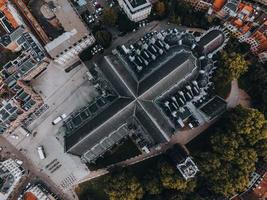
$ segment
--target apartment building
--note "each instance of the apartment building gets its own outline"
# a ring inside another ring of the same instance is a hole
[[[145,19],[150,15],[152,7],[151,3],[147,0],[118,0],[118,2],[120,6],[124,11],[128,17],[131,21],[137,22],[141,21]]]
[[[188,3],[197,10],[200,11],[205,11],[207,10],[212,6],[213,0],[186,0],[184,1]]]
[[[9,27],[0,37],[0,43],[3,48],[8,49],[13,52],[17,52],[17,56],[3,65],[0,74],[1,95],[0,102],[0,133],[7,131],[11,131],[15,128],[20,125],[23,120],[31,113],[35,111],[42,103],[41,97],[33,91],[29,85],[25,84],[24,80],[29,80],[37,74],[46,66],[44,65],[46,57],[44,50],[38,41],[27,29],[22,23],[17,22],[15,17],[12,16],[19,14],[9,11],[6,5],[2,17],[2,19],[8,19],[1,22],[1,27]]]
[[[56,200],[56,198],[54,197],[45,189],[39,184],[38,185],[34,185],[27,189],[23,196],[23,198],[18,199],[21,200],[34,200],[32,199],[37,200]]]
[[[208,14],[211,15],[213,14],[223,20],[225,28],[235,37],[241,42],[245,42],[250,44],[252,52],[259,57],[260,61],[265,62],[267,59],[267,33],[266,29],[267,25],[267,13],[256,4],[247,3],[236,0],[215,0],[212,7],[209,9]]]
[[[12,159],[9,159],[2,162],[0,162],[0,178],[2,182],[0,189],[0,198],[5,199],[7,199],[11,193],[15,188],[24,174],[24,170]]]
[[[83,50],[94,43],[95,39],[89,31],[86,26],[82,21],[77,13],[70,3],[66,0],[51,1],[54,5],[53,9],[50,7],[51,10],[55,15],[58,20],[61,24],[65,32],[44,46],[49,55],[53,58],[55,62],[62,65],[66,64],[77,58],[78,54]],[[68,13],[68,17],[66,17],[66,13]]]

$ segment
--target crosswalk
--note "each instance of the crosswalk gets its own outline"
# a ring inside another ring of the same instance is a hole
[[[69,176],[64,179],[63,180],[60,185],[61,186],[63,190],[65,190],[72,186],[77,180],[73,173],[72,172]]]

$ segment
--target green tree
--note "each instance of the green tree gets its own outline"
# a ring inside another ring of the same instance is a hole
[[[215,73],[213,80],[215,84],[215,88],[218,94],[219,95],[225,98],[226,98],[230,91],[231,81],[235,79],[237,79],[242,75],[248,70],[248,64],[242,55],[238,53],[228,53],[228,51],[224,51],[224,52],[218,54],[218,68]]]
[[[95,34],[95,38],[97,42],[98,43],[104,47],[104,48],[108,48],[111,44],[112,40],[112,34],[110,32],[103,30],[99,30],[101,31],[97,31]]]
[[[229,197],[244,190],[247,186],[249,182],[249,177],[252,172],[255,171],[255,164],[258,160],[258,156],[264,156],[257,152],[259,152],[265,149],[266,133],[266,121],[263,115],[259,111],[238,106],[224,115],[217,125],[209,139],[210,147],[208,151],[199,154],[197,159],[201,172],[201,176],[215,194]]]
[[[248,72],[242,77],[241,81],[242,85],[251,97],[253,106],[254,106],[264,113],[264,114],[267,118],[267,71],[266,64],[257,62],[258,61],[254,61],[250,66]]]
[[[20,52],[13,52],[9,50],[5,49],[1,51],[0,54],[0,71],[4,65],[10,61],[15,59],[16,58],[20,55]]]
[[[161,17],[164,15],[165,15],[166,11],[166,7],[164,2],[160,1],[157,1],[154,5],[154,9],[156,14]]]
[[[263,161],[267,162],[267,139],[263,139],[259,141],[258,141],[255,146],[255,148],[259,157],[263,159]]]
[[[267,132],[266,128],[267,122],[263,114],[257,110],[256,109],[244,108],[240,106],[236,107],[235,111],[230,113],[229,118],[230,125],[234,131],[242,135],[247,142],[251,145],[252,145],[256,144],[259,140],[267,138]]]
[[[124,200],[137,200],[142,199],[143,195],[144,195],[144,191],[140,183],[137,178],[130,173],[126,171],[121,172],[123,173],[118,174],[114,174],[109,177],[106,181],[106,187],[105,191],[109,197],[110,200],[119,200],[117,199]]]
[[[104,10],[102,15],[102,19],[104,24],[109,26],[113,26],[117,23],[118,19],[118,15],[117,10],[116,10],[113,8],[107,8],[105,9]]]
[[[157,172],[153,171],[150,171],[145,177],[143,181],[142,180],[144,188],[148,194],[152,195],[156,195],[160,194],[163,190],[163,188],[162,184],[157,175]]]
[[[223,66],[225,69],[226,75],[230,77],[229,78],[230,80],[237,79],[242,75],[248,70],[248,64],[247,62],[241,54],[237,53],[238,54],[234,53],[228,54],[230,53],[223,52],[221,56],[222,62],[223,62]]]
[[[177,190],[183,192],[189,192],[193,191],[196,185],[196,183],[194,180],[186,181],[181,176],[179,172],[172,166],[166,162],[162,162],[159,164],[160,178],[160,179],[164,187],[168,189],[172,189]]]

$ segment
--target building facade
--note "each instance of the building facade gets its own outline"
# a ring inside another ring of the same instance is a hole
[[[81,51],[95,43],[95,39],[86,26],[76,11],[72,6],[68,0],[54,0],[50,2],[52,2],[56,5],[60,5],[53,8],[49,8],[51,12],[55,15],[56,18],[60,23],[64,30],[64,33],[45,45],[46,50],[52,59],[60,65],[64,65],[78,58],[78,55]],[[68,17],[66,17],[65,10],[68,10]]]
[[[34,200],[32,199],[39,200],[56,200],[53,196],[40,185],[34,185],[27,189],[27,190],[23,196],[23,198],[18,200]]]
[[[250,3],[243,2],[236,0],[215,0],[212,7],[209,9],[208,14],[210,15],[214,15],[220,18],[224,23],[224,27],[235,37],[241,42],[245,42],[249,44],[251,48],[252,53],[253,53],[259,57],[260,61],[265,62],[267,59],[267,30],[266,32],[267,24],[267,14],[265,10],[260,8],[258,5]]]
[[[197,10],[200,11],[205,11],[209,9],[212,5],[213,0],[186,0],[184,1],[188,3]]]
[[[0,178],[2,182],[2,185],[0,189],[0,198],[2,197],[5,199],[7,199],[11,193],[15,188],[24,174],[24,170],[12,159],[8,159],[0,163]]]
[[[145,19],[150,15],[152,7],[151,3],[147,0],[118,0],[118,2],[120,6],[124,11],[128,17],[131,21],[137,22],[141,21]]]

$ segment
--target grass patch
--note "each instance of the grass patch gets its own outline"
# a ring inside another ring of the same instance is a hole
[[[119,144],[114,147],[109,151],[104,154],[103,157],[98,158],[94,164],[88,164],[88,168],[91,170],[94,170],[106,167],[112,164],[131,158],[140,154],[142,153],[140,151],[130,138],[127,138],[127,139],[121,142],[121,144]]]

